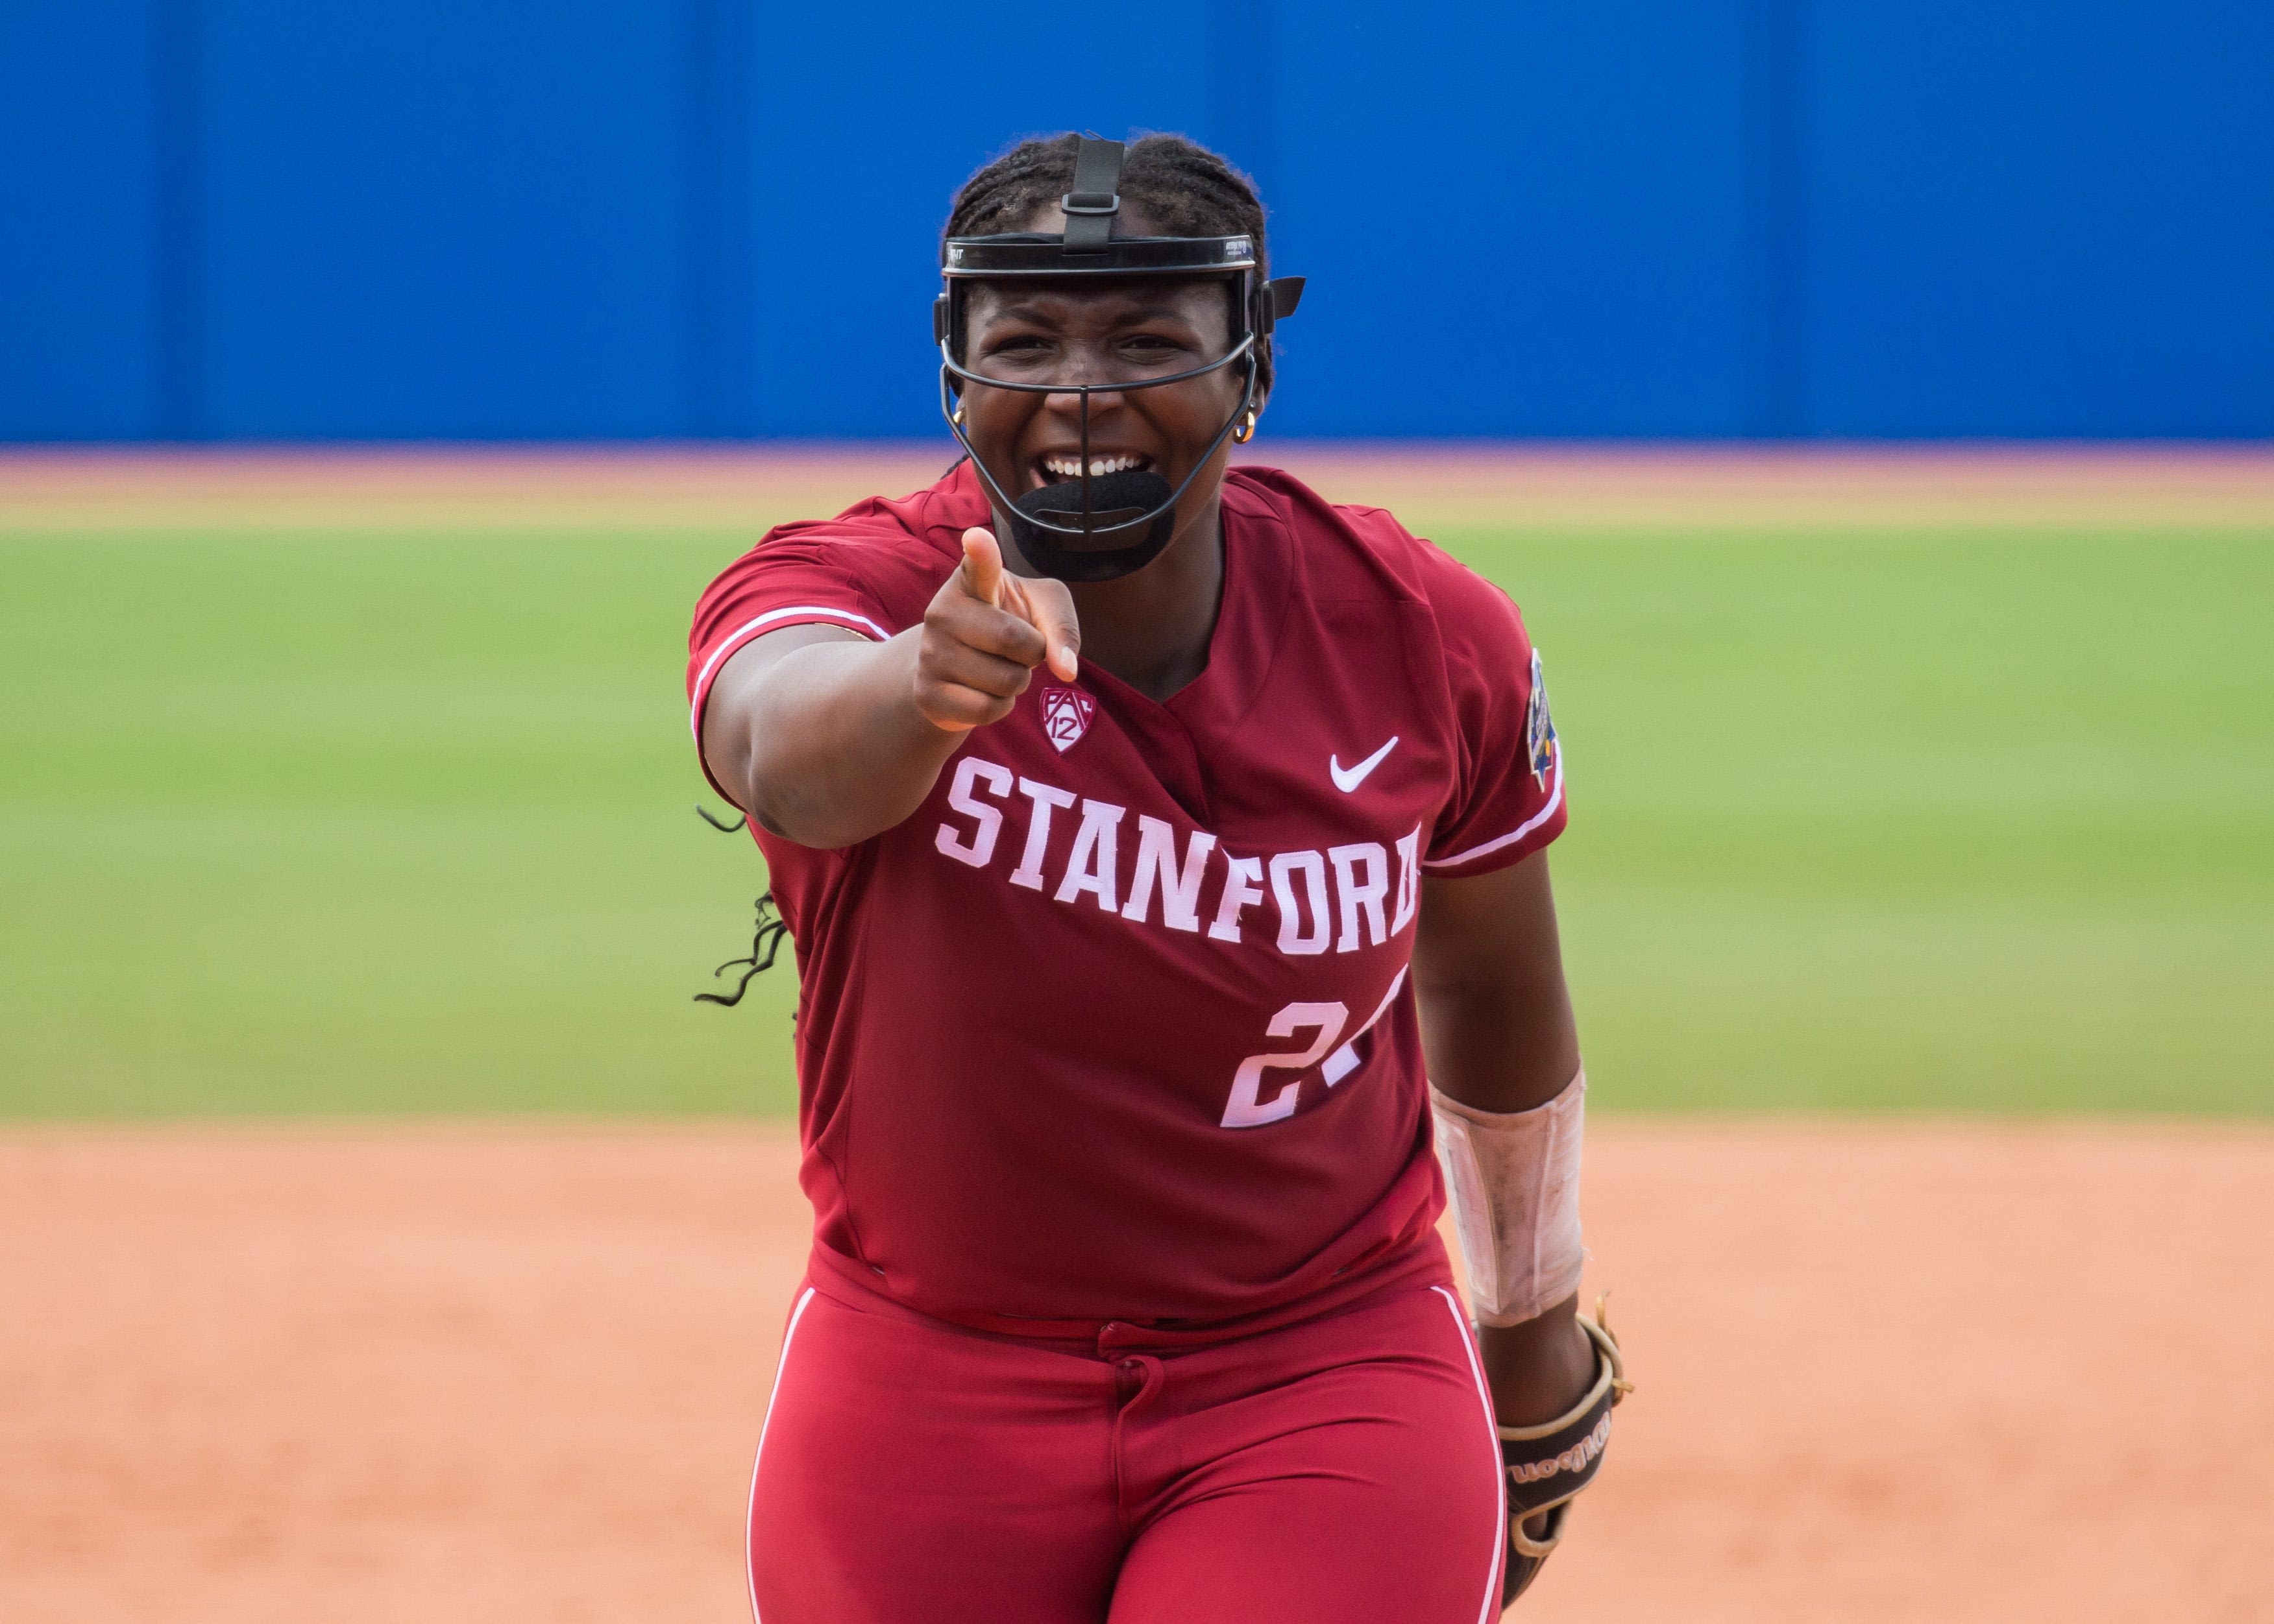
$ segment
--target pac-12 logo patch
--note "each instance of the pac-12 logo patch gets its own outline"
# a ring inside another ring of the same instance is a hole
[[[1526,743],[1530,767],[1538,786],[1544,790],[1555,766],[1558,741],[1550,713],[1540,658],[1536,650],[1532,656],[1530,669],[1530,690],[1525,719]]]
[[[1044,688],[1042,696],[1042,713],[1045,734],[1056,749],[1062,753],[1085,735],[1096,709],[1092,698],[1079,690],[1056,686]]]

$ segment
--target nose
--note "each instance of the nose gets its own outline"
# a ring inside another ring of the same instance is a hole
[[[1097,389],[1086,396],[1072,390],[1051,394],[1044,397],[1044,410],[1063,418],[1073,419],[1082,416],[1083,403],[1087,400],[1087,416],[1092,423],[1120,408],[1124,401],[1124,395],[1117,389]]]
[[[1097,374],[1086,369],[1081,377],[1060,381],[1088,384],[1090,392],[1085,395],[1073,388],[1044,396],[1045,410],[1060,417],[1070,420],[1083,415],[1085,401],[1088,418],[1093,422],[1120,409],[1125,402],[1125,393],[1103,380],[1090,382]]]
[[[1045,408],[1065,417],[1079,415],[1084,396],[1076,391],[1081,387],[1088,387],[1088,414],[1093,417],[1123,405],[1124,395],[1113,386],[1118,382],[1111,357],[1096,345],[1081,344],[1071,347],[1065,372],[1050,380],[1069,387],[1065,393],[1054,393],[1045,396]]]

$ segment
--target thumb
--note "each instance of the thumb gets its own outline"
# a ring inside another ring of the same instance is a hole
[[[962,534],[964,560],[960,568],[967,591],[979,600],[999,607],[1004,571],[999,544],[990,530],[983,527],[972,527]]]
[[[1027,601],[1026,618],[1042,632],[1045,641],[1046,662],[1061,680],[1071,683],[1076,680],[1081,637],[1077,614],[1068,590],[1062,582],[1049,578],[1022,579],[1017,583]]]

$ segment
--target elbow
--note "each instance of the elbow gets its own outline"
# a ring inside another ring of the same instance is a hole
[[[788,763],[770,753],[754,730],[722,728],[705,756],[714,781],[742,811],[755,828],[774,837],[816,849],[835,849],[855,843],[862,835],[847,833],[817,800],[807,780]]]
[[[836,809],[823,803],[792,774],[764,775],[754,765],[741,786],[746,795],[742,803],[752,822],[767,834],[810,849],[833,851],[855,846],[881,831],[857,826]]]

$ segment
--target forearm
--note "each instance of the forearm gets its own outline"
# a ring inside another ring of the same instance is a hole
[[[1506,978],[1478,984],[1454,983],[1431,975],[1417,962],[1416,974],[1431,1082],[1440,1092],[1468,1107],[1494,1113],[1531,1109],[1557,1096],[1579,1070],[1580,1056],[1575,1023],[1560,973],[1536,984]]]
[[[1559,975],[1548,987],[1488,986],[1460,990],[1441,984],[1425,992],[1422,1006],[1433,1085],[1448,1097],[1481,1112],[1509,1113],[1537,1109],[1568,1088],[1578,1069],[1576,1035]],[[1575,1322],[1578,1297],[1575,1292],[1514,1326],[1480,1327],[1480,1346],[1498,1418],[1503,1425],[1527,1425],[1552,1419],[1567,1410],[1594,1373],[1593,1350]]]
[[[1427,882],[1413,970],[1431,1084],[1439,1093],[1475,1112],[1500,1115],[1534,1111],[1563,1095],[1580,1070],[1579,1043],[1560,959],[1544,855],[1484,881]],[[1596,1368],[1593,1348],[1576,1324],[1577,1294],[1572,1292],[1517,1325],[1480,1327],[1486,1371],[1502,1425],[1528,1426],[1560,1417],[1585,1390]]]
[[[1580,1067],[1579,1046],[1560,951],[1545,852],[1514,867],[1476,880],[1424,880],[1422,915],[1412,967],[1430,1079],[1438,1091],[1480,1111],[1512,1112],[1533,1108],[1556,1097]]]
[[[802,845],[826,849],[854,845],[899,823],[916,810],[965,735],[939,727],[922,715],[915,698],[915,637],[913,630],[880,643],[831,640],[793,650],[739,686],[721,721],[719,747],[711,751],[714,771],[736,764],[740,771],[721,779],[763,829]]]

